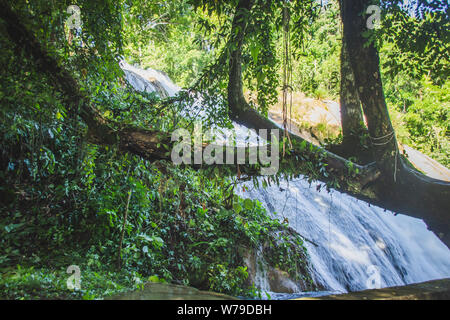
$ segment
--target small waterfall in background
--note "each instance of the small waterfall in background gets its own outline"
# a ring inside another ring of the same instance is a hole
[[[144,70],[139,68],[134,67],[122,60],[119,64],[125,74],[126,79],[136,90],[146,92],[154,92],[158,93],[161,98],[165,98],[171,96],[175,96],[179,92],[181,88],[174,84],[168,76],[163,72],[151,69]]]
[[[282,220],[287,219],[290,226],[304,238],[310,259],[313,280],[325,290],[333,292],[357,291],[377,287],[384,287],[414,283],[435,279],[450,277],[450,250],[430,231],[422,220],[390,212],[334,190],[329,193],[323,190],[319,192],[316,187],[320,182],[309,184],[303,177],[288,181],[282,179],[279,186],[273,185],[263,189],[256,189],[251,182],[241,183],[247,187],[245,192],[238,188],[237,194],[243,197],[259,200],[273,217]],[[180,89],[164,73],[151,69],[143,70],[132,66],[123,61],[120,64],[129,83],[137,90],[158,93],[162,98],[175,95]],[[256,284],[263,291],[271,291],[262,271]],[[250,133],[246,127],[233,123],[237,137],[245,137]],[[257,143],[258,139],[250,134],[250,140]]]

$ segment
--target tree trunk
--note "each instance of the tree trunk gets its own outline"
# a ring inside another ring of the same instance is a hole
[[[365,127],[361,105],[354,78],[353,71],[351,67],[346,45],[343,38],[341,50],[341,74],[340,97],[340,106],[342,133],[343,139],[340,145],[333,146],[329,149],[346,158],[354,157],[358,163],[367,163],[373,160],[369,149],[365,144],[364,137],[367,132],[367,128]]]
[[[342,40],[341,55],[341,79],[340,96],[341,116],[342,128],[344,143],[348,141],[351,142],[356,142],[356,139],[359,139],[359,134],[364,130],[363,117],[361,106],[357,90],[356,89],[355,82],[346,47],[345,42]]]
[[[373,41],[368,45],[368,39],[364,38],[362,33],[369,31],[366,27],[367,16],[364,14],[371,2],[370,0],[341,0],[341,14],[344,26],[344,37],[343,41],[346,45],[358,93],[367,122],[369,133],[373,142],[373,155],[379,167],[382,168],[385,174],[391,176],[394,180],[394,165],[396,156],[398,153],[398,148],[394,130],[392,126],[384,96],[380,73],[378,52]]]
[[[229,116],[236,122],[256,130],[263,129],[279,129],[283,134],[283,129],[269,119],[263,116],[249,105],[245,99],[243,92],[242,75],[242,55],[241,53],[248,21],[244,16],[251,11],[254,1],[252,0],[240,0],[236,8],[233,20],[229,47],[234,48],[230,55],[229,68],[228,99]],[[292,142],[298,147],[291,150],[291,156],[296,157],[313,158],[319,154],[321,155],[321,159],[328,167],[329,171],[333,171],[336,178],[337,175],[342,184],[340,190],[354,195],[358,195],[365,200],[371,200],[371,191],[365,188],[368,184],[378,177],[378,171],[371,166],[361,166],[351,163],[345,159],[335,154],[313,145],[307,141],[298,136],[290,134]],[[348,167],[353,167],[360,172],[351,187],[346,183],[343,178],[348,175]],[[305,145],[306,147],[299,151],[298,145]],[[323,176],[319,178],[323,181],[329,180]]]
[[[394,130],[391,123],[384,95],[380,73],[380,61],[378,52],[373,42],[367,43],[369,39],[363,38],[363,33],[368,34],[365,12],[370,4],[371,0],[341,0],[341,14],[344,26],[344,41],[347,45],[349,57],[360,99],[367,120],[369,133],[372,141],[373,156],[381,175],[373,187],[378,198],[382,203],[399,212],[407,212],[413,216],[424,219],[430,228],[443,239],[448,247],[450,243],[450,221],[449,217],[450,209],[450,183],[430,178],[411,168],[407,162],[400,156]]]
[[[232,26],[231,39],[230,44],[234,44],[238,49],[232,51],[231,54],[229,64],[229,79],[233,79],[233,81],[229,81],[228,88],[228,102],[231,107],[229,110],[230,116],[233,120],[239,118],[241,113],[250,109],[250,107],[246,102],[242,88],[242,62],[241,64],[242,56],[240,48],[242,48],[246,31],[248,24],[248,16],[253,5],[254,0],[239,0],[235,10],[235,14],[233,19]]]

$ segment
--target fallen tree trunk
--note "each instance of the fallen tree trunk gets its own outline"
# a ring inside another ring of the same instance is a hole
[[[16,44],[16,48],[19,54],[23,51],[27,56],[33,60],[38,71],[46,75],[51,83],[58,91],[62,92],[65,105],[69,113],[77,115],[87,124],[89,130],[90,140],[96,143],[110,145],[118,145],[121,150],[133,150],[132,152],[141,155],[150,160],[165,159],[167,150],[160,145],[164,142],[170,142],[170,135],[153,130],[142,130],[138,128],[126,127],[120,130],[114,129],[114,123],[104,118],[93,105],[88,97],[81,91],[77,81],[62,65],[45,50],[31,32],[24,26],[15,12],[2,0],[0,3],[0,16],[6,23],[6,30],[11,41]]]
[[[16,44],[17,50],[23,50],[29,57],[33,59],[38,70],[47,76],[54,87],[64,94],[64,101],[70,112],[74,114],[79,114],[81,118],[88,126],[90,133],[90,138],[94,143],[102,144],[117,145],[120,150],[138,155],[149,160],[158,160],[163,159],[170,160],[170,154],[173,144],[169,133],[128,126],[122,127],[103,117],[92,104],[89,98],[81,91],[77,82],[69,72],[44,50],[39,42],[33,35],[21,22],[18,16],[4,2],[0,0],[1,18],[5,20],[8,34],[12,42]],[[261,116],[246,104],[244,105],[249,107],[244,111],[240,110],[239,123],[243,120],[254,120],[252,121],[243,121],[255,129],[280,129],[273,122]],[[330,154],[325,160],[329,165],[328,170],[340,179],[341,183],[345,184],[348,172],[349,162],[337,156]],[[323,150],[308,143],[306,150],[299,155],[317,157],[323,155]],[[368,179],[362,178],[360,182],[357,178],[352,185],[353,190],[357,191],[368,183]],[[255,170],[244,165],[240,167],[242,173],[255,174]],[[285,163],[295,158],[297,154],[285,156]],[[352,165],[362,173],[367,169],[356,165]],[[241,82],[237,81],[238,91],[242,93]],[[238,70],[235,76],[240,76],[242,71]],[[240,68],[240,61],[235,65]],[[239,153],[236,147],[234,154]],[[299,137],[298,142],[304,142]],[[245,101],[242,94],[241,101]],[[331,180],[331,176],[327,179],[322,180]]]

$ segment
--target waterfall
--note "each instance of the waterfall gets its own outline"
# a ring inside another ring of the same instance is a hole
[[[236,188],[239,196],[259,200],[273,217],[282,220],[287,219],[290,226],[304,238],[310,260],[312,277],[316,283],[326,290],[334,292],[356,291],[365,289],[415,283],[435,279],[450,277],[450,250],[429,230],[423,221],[400,214],[395,215],[381,208],[369,204],[337,191],[319,191],[316,187],[320,182],[313,183],[311,187],[303,177],[293,180],[281,180],[280,185],[273,185],[263,189],[256,189],[251,182],[242,183],[247,186],[245,193],[241,188]],[[129,83],[139,90],[159,93],[162,97],[175,95],[180,89],[164,74],[153,69],[143,70],[121,62],[121,66]],[[259,276],[257,285],[264,291],[271,291],[263,271]],[[248,129],[234,122],[234,128],[238,137],[244,137]],[[254,136],[250,140],[257,141]],[[161,86],[164,90],[158,90]]]
[[[245,198],[258,199],[273,216],[281,220],[287,219],[291,227],[304,237],[312,268],[312,275],[315,282],[327,290],[339,292],[356,291],[378,287],[384,287],[414,283],[435,279],[450,277],[450,251],[427,227],[423,221],[400,214],[396,215],[378,207],[370,205],[345,194],[335,191],[317,191],[316,185],[322,183],[313,183],[311,187],[303,177],[290,181],[282,180],[279,186],[273,185],[263,189],[255,189],[251,183],[245,183],[248,190],[244,193],[241,188],[237,188],[239,195]]]
[[[138,91],[155,92],[159,94],[161,98],[165,98],[170,96],[174,96],[181,88],[175,85],[167,75],[163,72],[152,69],[143,70],[130,65],[124,61],[120,61],[119,65],[124,72],[126,80]]]

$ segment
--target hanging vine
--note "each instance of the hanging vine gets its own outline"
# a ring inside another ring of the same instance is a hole
[[[283,17],[283,85],[282,103],[283,123],[284,132],[283,151],[283,157],[285,154],[285,140],[289,141],[289,148],[292,149],[292,143],[289,136],[289,129],[291,129],[292,109],[292,64],[291,59],[290,36],[290,12],[288,7],[289,3],[286,1],[284,4],[282,13]],[[289,110],[289,120],[290,124],[288,129],[288,108]]]

